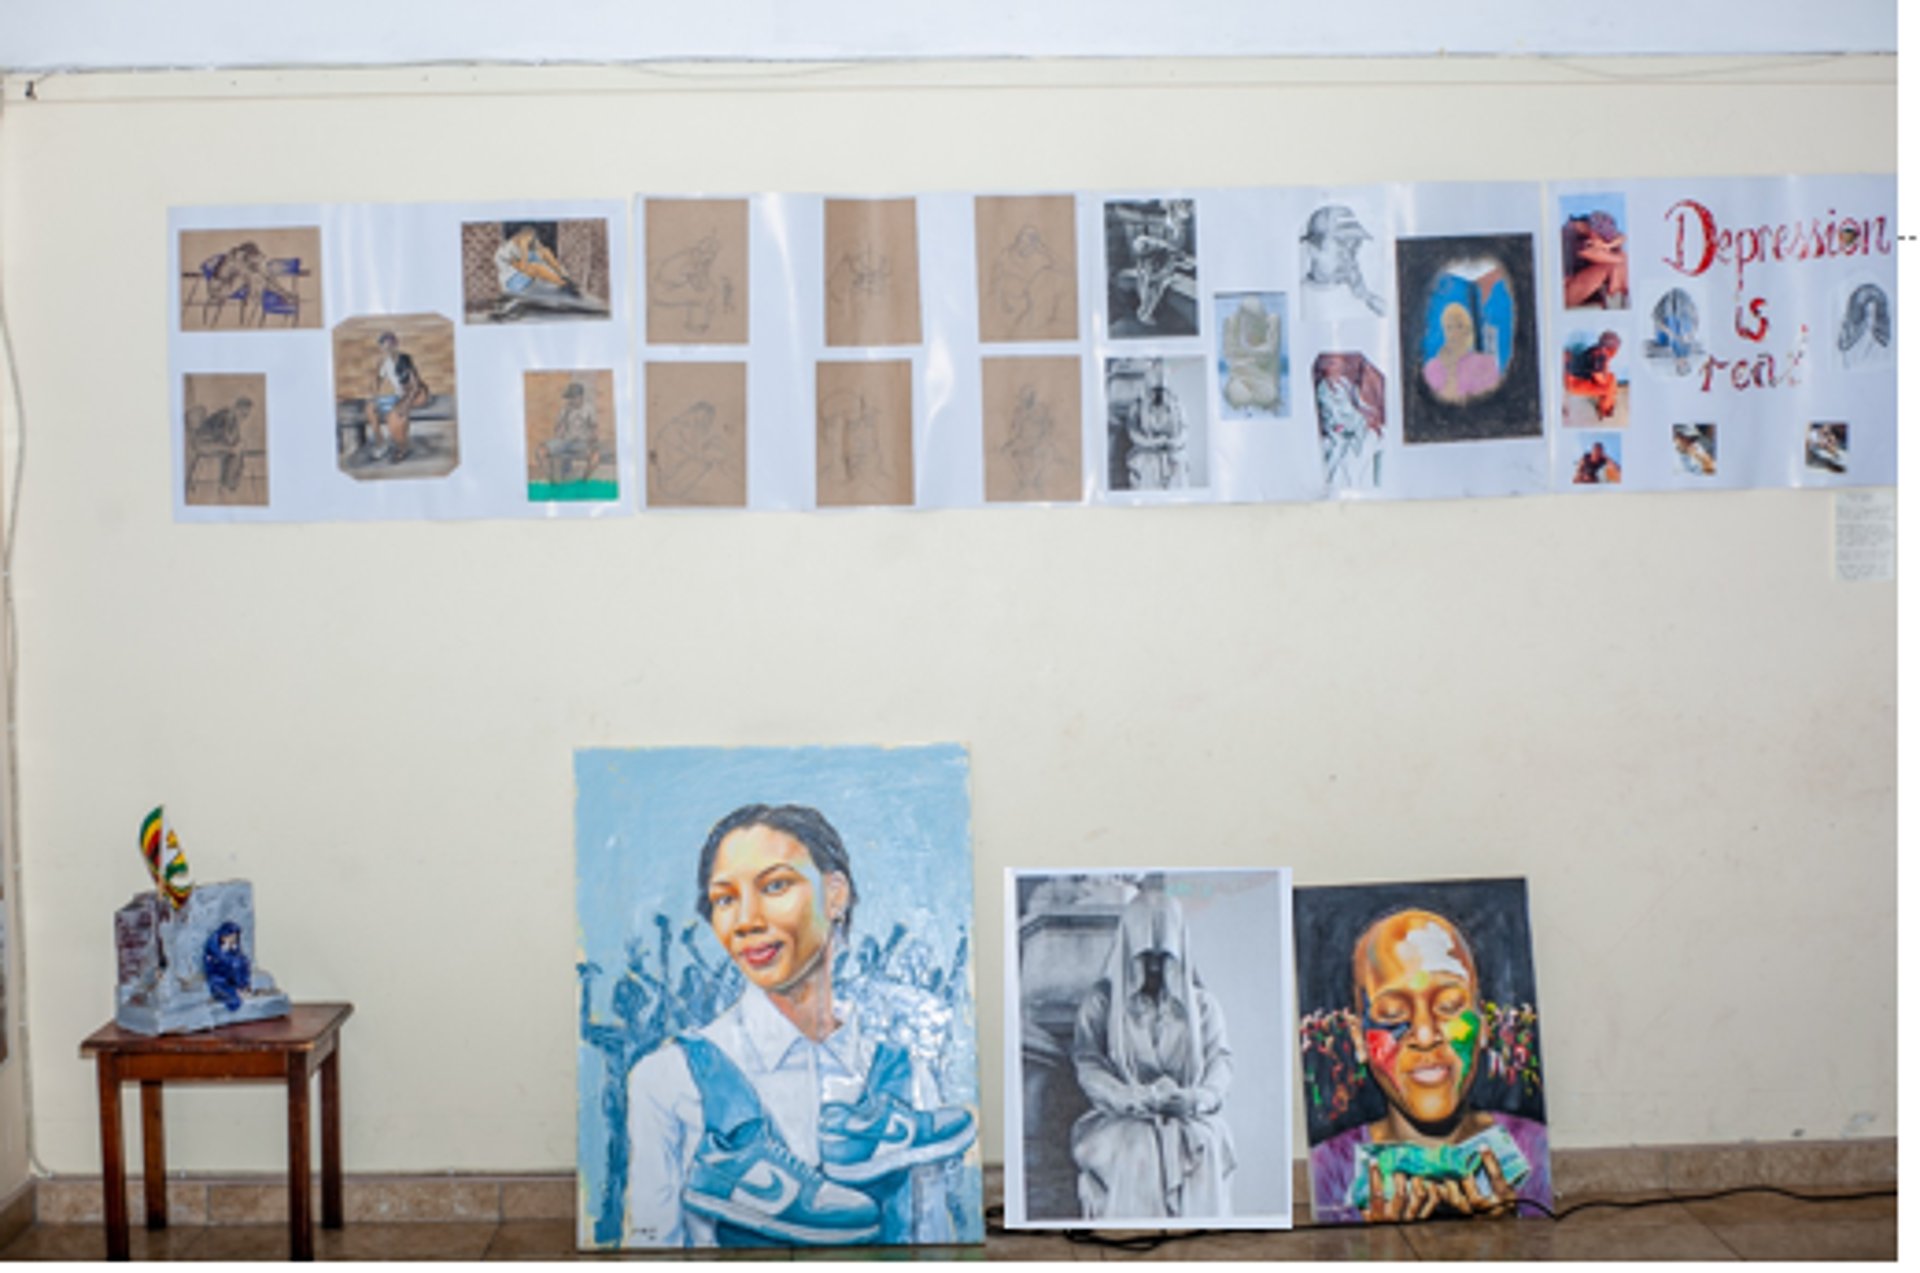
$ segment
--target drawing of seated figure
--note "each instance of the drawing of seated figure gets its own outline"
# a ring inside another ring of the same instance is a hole
[[[1163,297],[1182,275],[1195,269],[1194,259],[1186,249],[1186,225],[1188,214],[1185,203],[1176,201],[1168,205],[1166,212],[1148,216],[1121,210],[1135,225],[1129,243],[1132,260],[1130,275],[1138,300],[1135,317],[1143,324],[1152,325]]]
[[[737,480],[739,468],[728,433],[720,424],[716,408],[709,401],[695,403],[671,419],[662,429],[658,447],[652,458],[657,468],[659,485],[662,492],[678,500],[693,501],[711,498],[706,488],[711,478]]]
[[[206,277],[207,293],[204,306],[209,322],[228,301],[236,301],[240,308],[240,325],[244,326],[250,314],[256,323],[263,323],[267,312],[289,313],[298,310],[298,295],[289,288],[284,278],[273,273],[273,264],[257,244],[249,239],[213,258],[202,267]]]
[[[892,261],[871,242],[862,242],[857,247],[841,256],[835,264],[827,281],[829,297],[836,306],[855,309],[884,300],[891,282]]]
[[[1060,268],[1038,228],[1025,224],[996,258],[990,275],[989,294],[1004,320],[1014,331],[1049,330],[1064,316],[1072,294],[1072,277]]]
[[[650,302],[653,306],[680,309],[685,330],[695,334],[707,332],[717,314],[734,312],[733,281],[728,277],[715,277],[714,266],[720,251],[719,239],[710,233],[694,244],[671,254],[657,264],[652,272]]]
[[[218,459],[220,489],[227,492],[237,491],[241,483],[244,461],[241,430],[250,417],[254,406],[251,398],[242,395],[230,405],[209,413],[204,406],[195,405],[187,409],[185,420],[189,447],[188,482],[191,488],[195,469],[202,458]]]
[[[548,480],[556,484],[590,479],[600,460],[601,453],[596,410],[586,399],[586,386],[575,380],[564,389],[564,404],[553,426],[551,437],[543,443]]]
[[[821,452],[818,466],[822,481],[853,495],[874,499],[886,497],[893,474],[880,432],[880,411],[857,392],[841,390],[830,395],[821,406]]]
[[[1131,490],[1168,490],[1186,486],[1188,479],[1188,430],[1184,409],[1167,383],[1164,365],[1154,359],[1148,371],[1145,392],[1129,412],[1127,431],[1130,447],[1126,462]]]
[[[1226,366],[1221,391],[1228,405],[1237,409],[1258,408],[1272,409],[1279,404],[1278,350],[1281,336],[1280,316],[1267,312],[1256,295],[1244,296],[1238,308],[1222,325],[1222,350]]]
[[[493,256],[501,295],[494,305],[494,317],[501,319],[520,317],[530,311],[605,314],[609,309],[604,299],[590,295],[572,278],[554,251],[541,240],[538,225],[530,223],[510,224],[506,238]]]
[[[1675,374],[1684,376],[1690,373],[1693,359],[1704,354],[1704,346],[1700,338],[1701,321],[1698,306],[1686,291],[1676,288],[1665,293],[1654,304],[1652,315],[1654,337],[1645,343],[1646,356],[1652,359],[1672,359]]]
[[[1000,448],[1014,467],[1015,493],[1022,495],[1044,495],[1053,469],[1066,458],[1059,453],[1055,437],[1056,425],[1051,407],[1040,399],[1036,385],[1021,385],[1010,419],[1007,437]]]

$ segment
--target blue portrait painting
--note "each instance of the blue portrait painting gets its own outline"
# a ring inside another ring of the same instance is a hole
[[[971,960],[972,876],[967,752],[957,744],[912,747],[587,749],[575,752],[579,1031],[579,1244],[586,1248],[821,1247],[982,1242],[977,1043]]]

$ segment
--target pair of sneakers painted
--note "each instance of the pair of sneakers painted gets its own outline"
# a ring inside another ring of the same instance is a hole
[[[943,1161],[963,1153],[975,1140],[975,1124],[971,1111],[956,1107],[916,1111],[903,1096],[912,1082],[906,1053],[885,1047],[877,1055],[865,1091],[856,1103],[828,1102],[821,1107],[819,1125],[821,1163],[818,1169],[797,1159],[764,1115],[724,1132],[708,1131],[687,1179],[682,1201],[689,1210],[778,1242],[811,1245],[853,1245],[877,1241],[883,1228],[880,1206],[868,1192],[912,1167]]]

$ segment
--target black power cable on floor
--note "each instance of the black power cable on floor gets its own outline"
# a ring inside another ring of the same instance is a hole
[[[1754,1185],[1691,1194],[1669,1194],[1634,1199],[1590,1198],[1562,1209],[1549,1208],[1528,1199],[1519,1199],[1519,1206],[1555,1222],[1583,1211],[1596,1208],[1632,1209],[1691,1202],[1704,1202],[1748,1194],[1769,1194],[1807,1203],[1830,1203],[1898,1196],[1897,1185],[1842,1193],[1810,1194],[1778,1186]],[[984,1209],[988,1235],[1034,1237],[1057,1234],[1071,1244],[1090,1245],[1136,1253],[1150,1252],[1168,1244],[1231,1234],[1242,1235],[1259,1230],[1237,1229],[1201,1229],[1131,1233],[1121,1237],[1086,1229],[1008,1231],[1004,1226],[1004,1205],[995,1205]],[[1421,1221],[1378,1221],[1363,1225],[1303,1224],[1272,1232],[1351,1231],[1383,1226],[1398,1226],[1453,1221],[1471,1222],[1468,1217],[1447,1216]]]

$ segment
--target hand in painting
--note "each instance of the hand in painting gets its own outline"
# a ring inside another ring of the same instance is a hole
[[[1441,1209],[1478,1218],[1492,1218],[1510,1215],[1517,1209],[1517,1194],[1503,1173],[1492,1150],[1483,1148],[1479,1154],[1478,1169],[1462,1177],[1434,1178],[1394,1172],[1390,1194],[1378,1160],[1369,1163],[1369,1197],[1366,1215],[1367,1222],[1425,1220]],[[1488,1184],[1483,1189],[1479,1182],[1483,1174]]]
[[[1479,1171],[1468,1174],[1462,1183],[1465,1203],[1459,1209],[1476,1217],[1501,1217],[1513,1214],[1517,1209],[1517,1194],[1502,1170],[1494,1153],[1490,1148],[1482,1147],[1479,1158]],[[1488,1184],[1483,1191],[1478,1184],[1483,1175]]]

